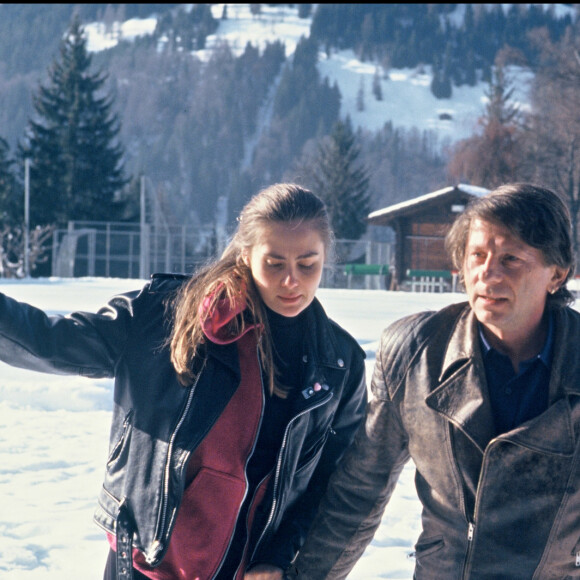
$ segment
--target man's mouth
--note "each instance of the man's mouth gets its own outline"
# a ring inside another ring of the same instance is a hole
[[[507,298],[488,295],[480,294],[479,293],[478,298],[487,302],[493,303],[497,303],[502,302],[507,300]]]

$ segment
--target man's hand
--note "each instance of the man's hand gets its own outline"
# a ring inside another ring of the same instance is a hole
[[[266,564],[262,564],[254,567],[249,571],[245,573],[244,580],[283,580],[283,572],[280,568],[270,565]]]

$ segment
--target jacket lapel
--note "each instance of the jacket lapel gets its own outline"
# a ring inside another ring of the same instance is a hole
[[[477,337],[476,319],[468,306],[459,317],[450,337],[445,353],[438,386],[427,396],[426,401],[428,406],[444,416],[459,429],[483,452],[495,433],[491,406],[487,392],[484,368]]]
[[[444,416],[467,436],[483,453],[488,443],[496,436],[491,406],[488,395],[484,368],[477,333],[476,318],[468,307],[460,316],[451,335],[445,354],[438,385],[426,398],[427,405]],[[568,455],[574,452],[575,439],[572,412],[567,394],[580,394],[580,387],[575,379],[580,373],[578,356],[570,357],[570,349],[566,347],[566,338],[575,333],[568,327],[575,321],[563,310],[557,314],[555,352],[551,375],[551,405],[546,412],[501,437],[515,443],[545,453]]]
[[[550,383],[550,405],[546,412],[505,435],[508,440],[543,453],[558,455],[573,455],[575,446],[575,438],[574,423],[580,421],[580,405],[572,403],[573,399],[569,395],[580,396],[580,385],[578,381],[580,374],[580,358],[576,352],[580,330],[577,316],[572,316],[570,309],[559,309],[554,312],[555,320],[555,338]]]
[[[571,408],[568,398],[564,397],[560,399],[539,416],[504,435],[501,438],[535,451],[549,455],[572,456],[575,450],[575,442]]]

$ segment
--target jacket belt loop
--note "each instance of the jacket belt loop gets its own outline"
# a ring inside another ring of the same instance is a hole
[[[133,538],[133,526],[125,498],[120,505],[116,525],[116,567],[118,580],[133,580],[132,540]]]

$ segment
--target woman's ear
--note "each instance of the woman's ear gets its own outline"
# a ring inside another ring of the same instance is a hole
[[[250,268],[250,264],[249,253],[247,249],[243,249],[241,255],[242,260],[247,267]]]

